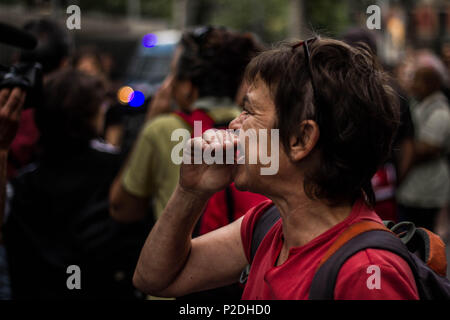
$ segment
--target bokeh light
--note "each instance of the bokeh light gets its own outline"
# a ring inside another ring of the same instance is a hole
[[[143,105],[145,100],[145,97],[143,93],[137,90],[133,92],[131,96],[131,100],[129,102],[129,106],[134,107],[139,107]]]
[[[157,43],[157,37],[155,34],[149,33],[144,36],[142,40],[142,45],[145,47],[149,48],[154,47]]]
[[[123,86],[125,87],[122,87],[118,90],[117,97],[120,103],[125,104],[129,103],[131,101],[134,91],[131,87],[127,86]]]

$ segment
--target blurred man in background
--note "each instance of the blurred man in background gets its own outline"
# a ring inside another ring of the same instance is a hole
[[[99,299],[103,298],[134,299],[139,297],[131,283],[133,269],[146,233],[146,225],[121,225],[110,219],[108,199],[109,188],[120,166],[120,156],[115,148],[98,140],[103,124],[105,110],[102,106],[106,95],[102,82],[99,78],[68,68],[48,76],[44,88],[44,101],[35,111],[36,124],[40,132],[39,145],[40,153],[37,161],[24,168],[18,176],[11,181],[7,215],[4,229],[5,241],[10,268],[12,295],[14,299]],[[78,266],[81,271],[81,290],[69,290],[67,268],[72,265]]]
[[[140,135],[125,167],[123,173],[119,175],[111,189],[111,215],[119,221],[137,221],[147,215],[150,199],[153,198],[155,218],[159,217],[176,187],[179,179],[179,166],[171,159],[172,151],[179,142],[171,139],[172,132],[181,128],[194,133],[194,124],[197,120],[202,123],[202,131],[212,128],[225,128],[241,111],[236,104],[245,68],[249,62],[262,48],[251,34],[239,34],[223,28],[201,27],[183,34],[181,42],[176,51],[172,65],[172,72],[166,79],[160,90],[154,98],[147,116],[148,121]],[[228,224],[241,217],[251,208],[266,199],[263,196],[247,192],[240,192],[232,184],[211,198],[194,232],[194,237],[208,232]],[[202,296],[201,299],[217,299],[221,297],[240,298],[240,289],[236,286],[234,290]],[[181,110],[170,113],[170,99],[174,99]]]
[[[416,131],[413,150],[412,165],[400,187],[397,197],[399,203],[400,219],[414,222],[418,226],[424,227],[430,230],[434,230],[436,217],[440,210],[448,203],[450,191],[450,173],[446,157],[449,148],[450,134],[450,112],[448,101],[442,91],[443,79],[441,73],[432,66],[421,66],[416,71],[413,78],[411,90],[418,102],[413,108],[413,119]]]
[[[25,92],[18,88],[11,89],[7,88],[0,89],[0,300],[11,299],[10,284],[6,254],[3,244],[3,223],[5,206],[6,190],[6,177],[7,159],[10,146],[16,134],[19,123],[21,109],[25,100]]]
[[[106,112],[104,127],[102,130],[102,135],[107,143],[119,147],[121,146],[123,131],[123,126],[122,122],[123,114],[120,104],[117,100],[116,91],[110,80],[109,75],[111,66],[107,65],[113,61],[108,60],[108,55],[101,53],[96,47],[90,46],[84,46],[74,52],[76,53],[71,57],[71,64],[73,68],[91,75],[99,77],[104,83],[109,99]]]
[[[372,185],[374,189],[376,200],[375,210],[382,220],[398,221],[397,206],[395,198],[395,193],[398,185],[404,178],[406,173],[409,169],[411,162],[414,134],[414,128],[411,115],[408,96],[401,88],[393,78],[390,78],[390,85],[395,91],[399,101],[400,111],[400,124],[393,143],[393,149],[389,158],[377,172],[372,179]],[[377,43],[374,33],[365,29],[355,28],[350,30],[343,35],[343,41],[353,46],[362,46],[367,45],[375,56],[377,55]]]
[[[139,137],[122,174],[118,176],[111,190],[111,215],[120,221],[135,221],[140,219],[146,214],[150,198],[153,198],[156,219],[161,214],[178,181],[180,168],[171,159],[171,152],[179,141],[171,141],[172,132],[176,129],[183,128],[192,133],[194,120],[202,121],[203,130],[213,127],[224,127],[241,112],[235,102],[246,65],[257,53],[261,48],[250,35],[242,35],[224,29],[206,27],[185,33],[175,54],[172,64],[172,72],[166,79],[153,101],[147,117],[149,121]],[[181,110],[175,113],[170,112],[170,102],[173,98]]]
[[[60,25],[53,21],[48,19],[40,19],[27,22],[23,29],[37,38],[38,42],[37,47],[33,50],[20,52],[19,62],[38,62],[42,65],[44,78],[51,73],[67,65],[71,47],[71,42],[68,34]],[[37,152],[36,146],[39,138],[39,132],[34,121],[35,108],[30,108],[22,112],[21,118],[17,134],[11,146],[8,158],[8,178],[14,177],[20,169],[35,160]],[[36,101],[33,107],[37,107],[38,101]]]

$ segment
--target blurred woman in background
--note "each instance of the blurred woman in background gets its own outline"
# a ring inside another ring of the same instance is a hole
[[[6,217],[5,232],[5,241],[10,267],[12,294],[14,299],[35,298],[43,299],[86,298],[136,298],[135,291],[131,283],[131,273],[139,252],[139,246],[143,240],[139,235],[145,235],[136,225],[122,226],[112,220],[108,213],[108,189],[119,168],[120,160],[115,148],[98,140],[103,124],[106,108],[104,104],[105,92],[102,81],[98,78],[72,69],[66,69],[51,76],[45,83],[43,105],[36,110],[35,119],[40,132],[40,160],[26,168],[10,184],[9,212]],[[81,269],[80,283],[82,290],[69,290],[67,269],[74,264]]]
[[[172,60],[172,72],[167,77],[160,90],[153,99],[147,116],[148,122],[144,127],[122,172],[117,178],[111,189],[111,215],[119,221],[138,221],[147,215],[150,202],[152,198],[155,218],[158,219],[178,183],[179,177],[179,164],[174,163],[171,158],[172,151],[179,141],[172,141],[172,133],[178,129],[185,129],[189,132],[194,133],[194,121],[202,122],[202,131],[212,128],[225,128],[241,111],[235,101],[243,97],[240,90],[245,69],[250,60],[263,49],[251,34],[242,34],[230,31],[224,28],[210,27],[201,27],[184,33]],[[230,223],[244,214],[252,207],[266,199],[262,196],[248,192],[240,192],[232,184],[211,198],[194,232],[194,236],[208,232]],[[170,106],[173,98],[180,110],[172,112]],[[227,298],[240,297],[240,292],[236,293],[225,292]],[[215,294],[208,294],[201,299],[220,298]]]

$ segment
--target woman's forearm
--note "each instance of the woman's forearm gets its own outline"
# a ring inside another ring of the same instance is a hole
[[[191,245],[191,238],[193,230],[206,204],[209,197],[190,193],[185,191],[179,186],[178,186],[169,201],[162,215],[158,220],[147,239],[140,256],[136,269],[133,281],[136,287],[143,291],[150,293],[155,294],[165,289],[172,283],[183,268],[189,256]]]

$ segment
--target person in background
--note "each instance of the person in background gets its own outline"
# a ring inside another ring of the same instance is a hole
[[[10,182],[10,196],[8,200],[8,211],[5,218],[4,237],[10,269],[12,294],[14,299],[90,299],[97,298],[134,299],[139,297],[131,282],[132,271],[147,230],[147,225],[120,225],[110,218],[108,198],[109,188],[120,166],[119,154],[115,148],[97,140],[103,126],[104,112],[102,105],[106,94],[101,79],[68,68],[48,76],[44,86],[44,102],[35,112],[35,120],[40,132],[39,147],[39,160],[22,169],[19,175]],[[81,290],[71,290],[66,284],[70,275],[67,271],[73,264],[81,269]]]
[[[116,96],[116,91],[114,90],[109,78],[111,63],[111,61],[108,61],[107,55],[102,55],[95,47],[89,46],[85,46],[77,50],[71,59],[72,68],[100,78],[104,82],[109,99],[107,104],[104,105],[107,108],[105,118],[105,124],[102,135],[107,143],[120,148],[123,131],[123,127],[122,120],[123,116],[120,105],[117,101]],[[113,59],[110,56],[109,59]]]
[[[443,239],[448,239],[450,242],[450,201],[445,208],[444,207],[438,217],[437,229],[437,233],[440,234]],[[450,41],[446,41],[442,46],[441,51],[442,62],[446,65],[447,69],[447,74],[450,75]],[[446,85],[444,85],[443,91],[446,96],[448,101],[450,101],[450,81],[448,81]],[[450,151],[447,155],[447,162],[450,168]],[[450,200],[450,194],[449,197]]]
[[[450,42],[446,42],[442,45],[441,52],[441,57],[442,61],[446,68],[446,74],[450,76]],[[444,85],[442,89],[448,100],[450,100],[450,78]]]
[[[416,130],[413,148],[412,166],[399,188],[397,195],[399,206],[400,219],[414,222],[417,226],[424,227],[430,230],[434,230],[436,217],[439,211],[448,203],[450,191],[450,173],[445,153],[449,151],[450,131],[450,112],[448,101],[441,91],[443,80],[440,72],[432,66],[420,66],[416,71],[412,82],[411,91],[418,102],[412,107],[413,119]]]
[[[7,259],[5,249],[3,245],[3,224],[6,198],[7,164],[7,159],[9,150],[18,128],[21,110],[25,100],[26,93],[19,88],[2,88],[0,91],[0,300],[9,300],[11,297],[10,282]]]
[[[37,47],[33,50],[25,50],[21,51],[18,58],[19,62],[39,62],[42,66],[42,70],[44,78],[53,72],[67,66],[71,49],[71,40],[67,32],[55,21],[43,18],[44,19],[31,20],[24,25],[23,29],[37,38],[38,42]],[[35,108],[38,107],[39,101],[36,101],[34,107],[22,111],[18,130],[16,136],[11,145],[8,157],[8,178],[14,177],[21,168],[36,160],[37,144],[39,137],[39,132],[34,121],[34,116]]]
[[[392,77],[389,83],[396,93],[396,97],[399,101],[400,109],[400,125],[394,140],[392,153],[389,158],[375,174],[371,181],[374,189],[376,200],[375,210],[382,219],[396,221],[398,220],[397,205],[395,198],[395,193],[398,186],[404,178],[406,173],[409,169],[412,159],[412,150],[414,135],[414,127],[412,121],[409,103],[409,99],[406,94]],[[343,41],[353,46],[360,46],[367,45],[375,56],[377,55],[377,42],[374,34],[366,29],[355,28],[350,30],[343,35]]]
[[[441,52],[442,59],[448,70],[450,73],[450,42],[447,42],[442,45]]]
[[[111,215],[119,221],[135,221],[141,219],[146,214],[150,198],[153,198],[155,220],[159,217],[176,187],[179,177],[179,164],[175,164],[171,159],[172,151],[178,141],[172,141],[171,136],[176,129],[184,128],[193,134],[195,121],[201,121],[203,130],[211,128],[226,128],[229,122],[241,112],[236,101],[246,65],[262,48],[250,34],[238,34],[222,28],[208,27],[201,27],[183,34],[180,44],[175,52],[171,72],[154,98],[147,116],[148,123],[144,128],[122,172],[118,177],[111,189]],[[219,192],[211,198],[193,234],[194,237],[228,224],[241,217],[251,208],[267,198],[248,192],[240,192],[232,184],[224,190]],[[222,291],[206,292],[202,296],[184,297],[188,299],[205,299],[218,300],[224,297],[231,299],[239,299],[241,289],[236,285]],[[170,108],[171,99],[175,100],[180,109],[176,112],[166,113]]]
[[[72,58],[72,67],[77,70],[82,71],[88,74],[102,78],[104,78],[105,74],[103,68],[101,56],[99,52],[93,47],[85,46],[76,51]]]
[[[135,221],[141,219],[147,212],[149,202],[152,197],[155,217],[159,217],[177,184],[179,176],[179,166],[171,161],[171,151],[179,141],[171,141],[171,135],[174,130],[181,128],[194,131],[188,117],[194,114],[202,114],[203,118],[211,121],[217,127],[225,127],[240,111],[234,101],[241,83],[244,70],[248,62],[261,48],[255,41],[251,35],[234,33],[222,28],[205,27],[189,31],[184,34],[172,61],[172,72],[168,75],[161,88],[152,101],[147,117],[148,123],[143,129],[127,162],[111,189],[111,215],[119,221]],[[169,113],[172,98],[182,111],[178,113]],[[258,196],[257,200],[248,199],[247,207],[256,204],[262,198]],[[241,208],[241,216],[246,211]]]

